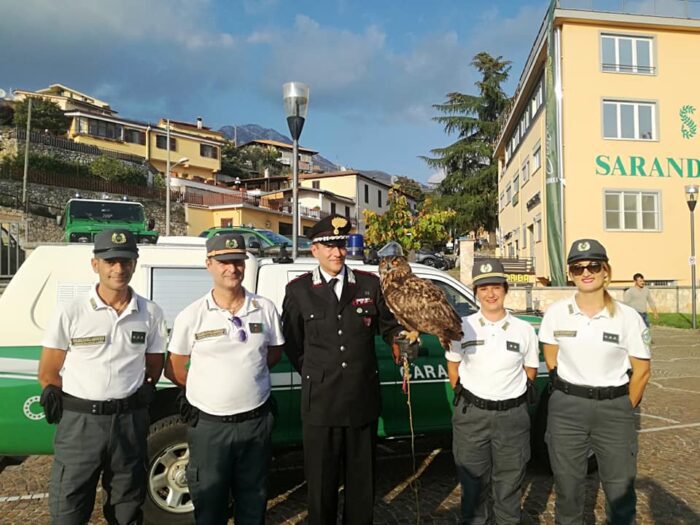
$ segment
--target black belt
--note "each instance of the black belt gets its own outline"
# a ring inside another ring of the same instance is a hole
[[[459,395],[464,398],[464,399],[467,404],[471,404],[478,408],[486,410],[504,411],[521,405],[527,399],[527,392],[518,397],[502,400],[490,400],[481,398],[475,395],[463,387],[459,392]]]
[[[120,413],[129,412],[145,406],[139,401],[137,392],[128,397],[123,399],[113,399],[102,401],[96,401],[79,398],[63,392],[63,408],[71,411],[99,415],[110,415]]]
[[[254,409],[244,412],[231,415],[220,416],[212,415],[200,410],[199,413],[199,417],[204,420],[225,423],[238,423],[258,417],[265,413],[270,403],[270,397],[262,405]]]
[[[553,382],[554,389],[560,390],[566,394],[584,398],[599,400],[614,399],[629,394],[629,384],[612,387],[596,387],[577,385],[567,382],[556,376]]]

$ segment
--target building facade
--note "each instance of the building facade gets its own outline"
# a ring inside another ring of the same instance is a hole
[[[264,139],[249,141],[239,147],[244,148],[252,146],[257,146],[267,148],[271,148],[279,152],[280,156],[278,160],[280,163],[291,168],[293,157],[293,146],[282,142]],[[319,152],[303,147],[298,147],[299,157],[299,163],[298,168],[300,173],[311,173],[313,170],[313,156]]]
[[[620,2],[595,2],[596,9],[609,5],[610,11],[585,10],[587,2],[553,1],[533,46],[496,147],[499,170],[499,242],[504,256],[534,258],[537,281],[543,284],[565,284],[565,256],[571,241],[580,238],[596,238],[606,246],[612,263],[614,283],[630,283],[633,273],[642,272],[649,282],[690,285],[690,213],[686,204],[685,186],[700,182],[700,136],[696,127],[700,119],[700,95],[692,79],[700,67],[700,5],[673,0],[645,4],[644,14],[620,12]]]

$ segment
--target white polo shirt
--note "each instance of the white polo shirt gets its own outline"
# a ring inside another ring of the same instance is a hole
[[[231,320],[234,316],[228,310],[218,307],[211,292],[188,306],[175,318],[168,350],[174,354],[191,356],[186,386],[187,398],[192,405],[209,414],[222,416],[245,412],[261,406],[270,395],[270,376],[267,364],[267,346],[278,346],[284,343],[279,315],[273,303],[267,299],[246,291],[244,304],[235,315],[243,322],[241,328],[236,328]],[[245,331],[246,342],[240,340],[239,331]]]
[[[556,302],[547,309],[540,327],[539,338],[542,343],[558,345],[557,370],[558,376],[565,381],[575,384],[596,387],[619,386],[630,382],[626,372],[631,367],[629,357],[650,359],[650,334],[641,317],[633,308],[616,301],[616,313],[612,318],[606,308],[591,318],[579,310],[575,296]]]
[[[527,377],[523,366],[539,368],[539,356],[538,341],[534,329],[530,324],[507,313],[504,318],[496,322],[488,321],[480,311],[462,319],[462,329],[464,336],[461,341],[453,341],[451,348],[445,355],[448,361],[459,362],[459,375],[462,386],[478,397],[491,400],[504,400],[518,397],[525,393],[527,386]]]
[[[145,375],[145,353],[165,353],[167,334],[163,313],[159,306],[131,291],[131,301],[120,315],[100,299],[95,285],[87,297],[78,298],[66,307],[55,312],[44,333],[43,346],[67,351],[62,372],[63,391],[76,397],[99,401],[125,398],[134,393],[143,383]]]

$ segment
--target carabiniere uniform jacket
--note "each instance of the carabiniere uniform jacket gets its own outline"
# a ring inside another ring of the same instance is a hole
[[[282,320],[285,339],[285,352],[302,378],[301,403],[301,417],[308,424],[326,426],[360,426],[377,419],[381,410],[379,376],[375,351],[374,336],[380,332],[388,344],[402,329],[385,303],[381,292],[379,278],[371,273],[351,269],[346,266],[346,275],[340,301],[323,279],[318,268],[288,283],[283,308]]]

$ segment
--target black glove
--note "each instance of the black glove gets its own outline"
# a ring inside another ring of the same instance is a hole
[[[182,422],[188,424],[193,427],[197,424],[199,416],[199,409],[198,409],[190,404],[186,397],[186,390],[182,389],[176,398],[176,405]]]
[[[63,407],[63,397],[62,390],[57,386],[49,384],[43,390],[40,399],[40,404],[42,405],[48,424],[55,424],[59,423],[62,417]]]
[[[156,387],[150,381],[142,384],[136,392],[139,405],[143,407],[147,407],[149,405],[154,401],[156,394]]]
[[[535,386],[534,382],[528,379],[527,384],[527,388],[526,392],[527,396],[527,403],[532,406],[537,404],[539,400],[539,392]]]

